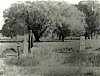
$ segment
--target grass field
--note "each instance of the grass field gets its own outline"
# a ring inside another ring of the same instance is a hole
[[[34,42],[34,47],[32,48],[32,52],[31,56],[21,56],[21,58],[20,59],[14,58],[7,58],[6,61],[6,68],[5,66],[6,73],[5,71],[4,76],[100,76],[99,72],[100,70],[99,65],[95,63],[99,63],[100,60],[99,59],[100,57],[98,56],[97,60],[94,61],[93,58],[95,58],[95,54],[91,55],[87,55],[87,53],[81,53],[74,52],[76,53],[71,53],[71,55],[68,53],[61,53],[58,51],[65,51],[71,48],[74,50],[79,50],[80,41],[78,40],[67,40],[64,42]],[[99,48],[99,40],[86,40],[86,46],[87,50],[91,51],[95,49]],[[1,52],[7,48],[13,48],[17,49],[17,44],[15,43],[2,43],[0,44]],[[88,59],[92,58],[93,59],[86,63],[84,63],[84,59],[86,59],[88,61],[87,59]],[[74,63],[74,61],[76,65],[70,63]],[[81,75],[81,74],[85,74],[86,75]],[[90,62],[94,62],[91,64]],[[93,66],[93,64],[95,65],[97,66]],[[97,58],[97,55],[96,56]]]

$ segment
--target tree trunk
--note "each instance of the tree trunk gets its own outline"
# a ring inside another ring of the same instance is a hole
[[[91,39],[93,39],[93,35],[91,33]]]
[[[62,35],[62,42],[64,42],[64,35]]]
[[[59,35],[59,40],[61,40],[61,35]]]
[[[97,40],[99,33],[98,35],[98,30],[96,34],[96,38]]]
[[[89,34],[88,39],[90,39],[90,35]]]
[[[28,51],[28,53],[31,53],[31,48],[29,48]]]
[[[91,32],[91,39],[93,39],[93,32]]]
[[[39,40],[41,36],[37,36],[39,35],[35,33],[34,32],[35,42],[40,42],[40,40]]]
[[[34,31],[33,29],[33,32],[35,39],[36,42],[40,42],[39,38],[40,40],[40,38],[46,30],[47,29],[47,25],[45,28],[44,26],[44,29],[39,32],[40,31]]]
[[[38,37],[35,37],[35,41],[38,42],[40,42],[39,37],[40,39],[39,35]]]
[[[96,36],[96,39],[98,39],[98,33]]]
[[[13,36],[11,34],[11,39],[13,39]]]

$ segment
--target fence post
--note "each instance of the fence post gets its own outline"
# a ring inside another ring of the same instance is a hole
[[[17,48],[18,56],[17,56],[19,60],[20,56],[20,42],[17,42]]]

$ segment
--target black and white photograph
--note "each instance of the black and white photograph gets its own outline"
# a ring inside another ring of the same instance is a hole
[[[100,76],[100,0],[1,0],[0,3],[0,76]]]

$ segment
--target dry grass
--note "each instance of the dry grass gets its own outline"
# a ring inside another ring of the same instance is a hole
[[[22,57],[18,59],[16,58],[12,58],[8,59],[10,58],[6,59],[6,64],[10,65],[23,66],[37,66],[35,65],[39,64],[39,60],[38,62],[34,57]]]
[[[82,52],[74,52],[69,55],[68,54],[58,53],[58,51],[63,51],[63,50],[67,51],[68,49],[66,48],[73,48],[75,50],[79,49],[79,41],[75,40],[74,41],[62,42],[41,42],[32,44],[35,46],[32,49],[32,56],[30,57],[21,57],[19,60],[14,58],[11,59],[6,61],[8,63],[6,64],[13,65],[17,65],[15,68],[15,66],[11,68],[9,66],[8,68],[7,73],[8,75],[6,76],[17,76],[17,74],[21,74],[18,76],[32,76],[36,75],[53,76],[82,76],[79,74],[92,74],[89,76],[100,76],[99,72],[100,68],[99,69],[94,67],[92,68],[90,68],[94,65],[91,66],[92,61],[95,66],[99,66],[99,64],[97,64],[100,60],[100,56],[98,55],[90,55],[86,53]],[[86,62],[85,67],[81,66],[81,63],[83,66],[84,62]],[[13,73],[12,75],[8,73],[9,72]],[[94,61],[95,57],[97,57],[96,61],[95,59]],[[91,63],[89,64],[88,65],[87,67],[87,62],[88,63]],[[12,70],[14,71],[9,71]],[[91,57],[91,61],[90,59]],[[74,64],[75,62],[75,66]],[[68,66],[69,65],[71,66]],[[79,67],[80,66],[82,67]]]

